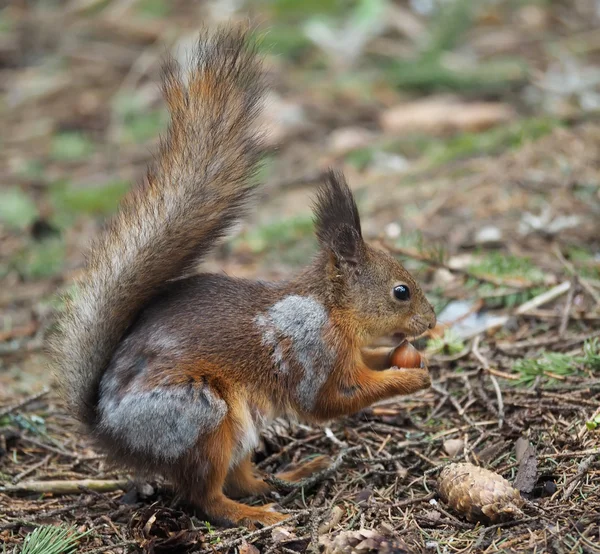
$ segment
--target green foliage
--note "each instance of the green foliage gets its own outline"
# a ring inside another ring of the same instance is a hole
[[[544,292],[545,287],[533,287],[522,290],[508,292],[504,291],[498,292],[498,288],[494,285],[490,283],[481,283],[471,279],[467,284],[477,288],[477,293],[479,297],[484,299],[487,308],[496,309],[508,309],[516,307]]]
[[[547,117],[536,117],[523,119],[480,132],[462,132],[452,136],[441,138],[419,133],[410,133],[403,136],[390,138],[385,136],[375,141],[368,146],[351,151],[345,155],[345,159],[360,171],[371,164],[378,152],[388,152],[394,154],[400,154],[410,159],[417,159],[421,158],[433,167],[454,161],[471,157],[496,154],[508,150],[516,150],[525,144],[539,139],[549,134],[556,128],[565,125],[561,120]]]
[[[92,141],[82,133],[78,132],[63,132],[54,136],[51,143],[51,156],[54,160],[66,162],[80,161],[85,159],[93,153],[94,149],[94,145]]]
[[[519,384],[528,385],[533,383],[539,375],[553,381],[559,378],[580,373],[586,370],[591,371],[596,371],[600,370],[600,340],[596,338],[584,342],[583,355],[579,356],[574,356],[567,354],[555,352],[545,352],[539,358],[533,359],[522,359],[515,362],[513,366],[513,370],[520,374]]]
[[[591,431],[594,431],[600,428],[600,415],[599,415],[590,420],[586,421],[586,428]]]
[[[430,160],[433,165],[440,165],[454,160],[473,156],[493,154],[508,149],[518,149],[524,144],[538,139],[550,133],[557,127],[563,125],[562,121],[553,118],[543,117],[523,119],[516,122],[496,127],[483,132],[471,133],[462,133],[443,141],[435,140],[431,141],[425,151],[425,157]]]
[[[140,15],[150,18],[157,18],[166,17],[171,12],[170,7],[168,3],[164,0],[139,0],[137,4],[137,10]]]
[[[71,215],[75,213],[83,213],[104,215],[113,212],[116,208],[120,199],[130,187],[130,183],[125,181],[115,180],[96,187],[76,187],[69,183],[61,182],[55,183],[51,190],[51,199],[56,210],[64,215]]]
[[[58,274],[63,268],[66,255],[66,247],[64,241],[60,238],[50,238],[40,242],[36,242],[30,241],[25,248],[15,255],[7,264],[7,271],[15,270],[25,279],[29,280],[46,278]]]
[[[530,259],[507,254],[497,251],[479,254],[476,261],[469,266],[469,270],[474,274],[482,277],[495,278],[506,280],[508,284],[512,282],[538,285],[522,290],[499,290],[498,286],[491,283],[484,283],[472,278],[466,280],[466,287],[477,290],[477,296],[484,299],[488,308],[512,308],[518,306],[546,290],[543,285],[544,273],[532,263]]]
[[[600,258],[596,258],[591,254],[589,250],[581,247],[573,247],[568,250],[568,259],[576,266],[578,274],[585,278],[600,279]]]
[[[38,214],[36,206],[27,194],[17,188],[9,188],[0,192],[0,222],[10,228],[19,229],[26,229],[34,220]]]
[[[352,165],[359,170],[366,168],[373,160],[375,156],[378,149],[374,147],[367,147],[363,148],[359,148],[348,153],[345,156],[346,161]]]
[[[13,19],[9,15],[9,10],[0,11],[0,33],[7,33],[11,31],[14,27],[14,23]]]
[[[543,282],[544,274],[540,269],[535,266],[529,258],[516,256],[498,251],[493,251],[476,255],[478,259],[469,266],[469,271],[476,275],[485,276],[490,276],[504,278],[511,278],[536,283]]]
[[[142,143],[146,141],[157,137],[167,126],[169,119],[168,113],[165,107],[155,108],[148,106],[147,100],[142,93],[129,92],[118,95],[113,101],[113,108],[122,126],[120,130],[121,134],[120,138],[123,143]]]
[[[266,254],[268,259],[272,259],[280,263],[286,263],[292,265],[303,265],[316,250],[316,240],[314,236],[312,217],[307,215],[302,215],[275,221],[255,227],[245,233],[235,241],[234,248],[247,248],[254,254]]]
[[[433,353],[442,353],[448,355],[453,355],[462,351],[465,347],[464,343],[452,328],[449,328],[445,330],[443,337],[430,339],[428,343],[428,352]]]
[[[279,24],[269,29],[267,33],[262,34],[260,39],[257,43],[258,51],[269,53],[275,52],[291,60],[297,59],[304,52],[313,46],[311,42],[297,25],[289,24]]]
[[[269,2],[260,2],[264,5],[267,5],[275,17],[281,20],[293,20],[304,19],[311,16],[324,15],[335,16],[344,14],[356,4],[356,1],[348,0],[274,0]]]
[[[474,5],[471,0],[454,0],[454,1],[442,3],[429,26],[429,35],[426,47],[424,49],[421,56],[421,61],[426,61],[437,60],[444,51],[448,51],[455,47],[461,38],[468,30],[471,26],[473,18]]]
[[[16,172],[19,176],[25,179],[34,180],[43,180],[44,176],[44,167],[41,161],[35,159],[31,160],[31,159],[23,162]]]
[[[71,554],[76,552],[77,546],[77,541],[89,534],[91,531],[83,533],[78,532],[74,527],[47,525],[42,525],[26,536],[22,547],[21,554]]]
[[[35,435],[46,435],[46,422],[42,417],[35,415],[25,415],[19,413],[15,414],[9,414],[8,417],[12,424]]]

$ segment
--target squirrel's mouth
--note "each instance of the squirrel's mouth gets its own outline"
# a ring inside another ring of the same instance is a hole
[[[405,333],[401,332],[397,332],[392,335],[395,340],[398,340],[399,343],[406,339],[407,335]]]

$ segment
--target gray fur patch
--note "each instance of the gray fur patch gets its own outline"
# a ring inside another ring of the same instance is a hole
[[[263,343],[274,348],[272,358],[275,367],[282,373],[288,373],[288,365],[284,359],[279,341],[283,338],[291,340],[295,360],[302,368],[304,372],[295,392],[296,398],[302,408],[310,411],[314,406],[320,389],[327,380],[335,360],[335,351],[326,345],[323,339],[323,331],[328,322],[328,316],[324,307],[313,298],[296,295],[289,295],[270,307],[267,315],[259,315],[255,321],[263,329]]]
[[[171,461],[176,459],[194,446],[200,436],[213,430],[220,424],[227,412],[227,404],[207,387],[200,388],[186,387],[158,387],[150,391],[142,391],[136,383],[121,399],[117,393],[117,378],[106,373],[101,385],[99,406],[101,430],[119,438],[135,452],[149,455],[156,459]]]

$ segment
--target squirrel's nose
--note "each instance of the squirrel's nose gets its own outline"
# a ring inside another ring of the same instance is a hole
[[[429,321],[428,326],[429,329],[433,329],[436,325],[437,321],[436,315],[432,307],[431,312],[431,317]]]

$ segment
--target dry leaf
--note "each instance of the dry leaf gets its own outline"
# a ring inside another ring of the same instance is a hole
[[[497,125],[510,121],[516,116],[512,107],[506,104],[491,102],[461,103],[445,97],[434,97],[429,99],[402,104],[387,110],[380,117],[380,123],[384,130],[390,133],[425,132],[435,134],[462,131],[476,132],[485,130]]]
[[[271,533],[272,539],[275,543],[279,543],[285,541],[291,540],[297,538],[296,534],[292,532],[290,528],[284,527],[275,527]]]
[[[514,483],[515,488],[525,493],[531,493],[533,490],[537,481],[537,460],[534,448],[526,438],[521,437],[516,442],[515,447],[517,460],[519,461],[519,466]]]
[[[338,506],[334,506],[331,511],[330,517],[328,521],[320,526],[318,530],[319,535],[323,535],[327,533],[339,524],[344,514],[344,510]]]
[[[253,545],[246,542],[244,542],[239,548],[239,554],[260,554],[260,551]]]

